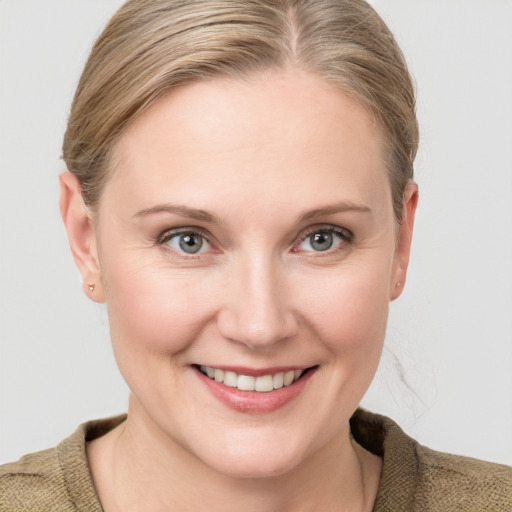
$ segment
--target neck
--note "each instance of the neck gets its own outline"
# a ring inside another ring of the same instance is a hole
[[[348,425],[318,451],[284,474],[259,478],[240,478],[218,472],[167,436],[148,417],[132,399],[127,421],[110,433],[90,444],[88,450],[94,481],[105,512],[129,511],[134,510],[161,511],[170,510],[222,512],[240,511],[303,512],[315,510],[332,511],[354,511],[371,510],[377,490],[380,471],[380,460],[351,442]]]

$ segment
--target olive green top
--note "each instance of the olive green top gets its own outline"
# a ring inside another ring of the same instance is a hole
[[[382,476],[373,512],[448,512],[452,511],[497,512],[512,511],[512,468],[506,466],[433,451],[420,445],[408,436],[390,419],[358,409],[351,420],[351,430],[356,441],[370,451],[383,458]],[[89,422],[80,426],[77,431],[54,448],[25,456],[17,462],[0,466],[0,512],[6,512],[103,512],[93,484],[85,451],[85,443],[106,433],[125,420],[125,415],[116,418]]]

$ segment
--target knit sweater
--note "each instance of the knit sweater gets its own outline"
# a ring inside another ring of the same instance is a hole
[[[512,468],[505,466],[438,452],[425,448],[409,437],[390,419],[358,409],[351,419],[351,431],[356,441],[368,450],[383,458],[382,475],[373,512],[461,512],[501,512],[512,511]],[[125,416],[115,418],[89,422],[80,426],[75,433],[54,448],[25,456],[18,461],[0,467],[0,512],[102,512],[102,507],[95,490],[86,457],[85,443],[106,433],[122,422]]]

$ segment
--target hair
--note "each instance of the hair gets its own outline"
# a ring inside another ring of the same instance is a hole
[[[113,170],[113,150],[126,129],[158,99],[173,88],[196,81],[222,77],[243,79],[259,71],[285,68],[291,65],[316,74],[360,102],[381,126],[386,146],[386,167],[389,175],[395,218],[401,222],[405,184],[413,177],[413,164],[419,140],[414,89],[403,55],[392,34],[373,8],[363,0],[129,0],[117,11],[94,45],[76,90],[63,143],[63,156],[68,168],[80,181],[84,203],[93,210],[97,205],[103,188]]]

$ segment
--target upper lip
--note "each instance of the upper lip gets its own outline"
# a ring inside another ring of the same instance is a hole
[[[285,373],[289,371],[301,370],[304,371],[315,365],[306,366],[302,365],[296,365],[278,366],[263,368],[252,368],[240,366],[222,365],[203,364],[198,366],[203,366],[233,372],[239,375],[243,375],[256,377],[268,375],[274,375],[281,372]]]

